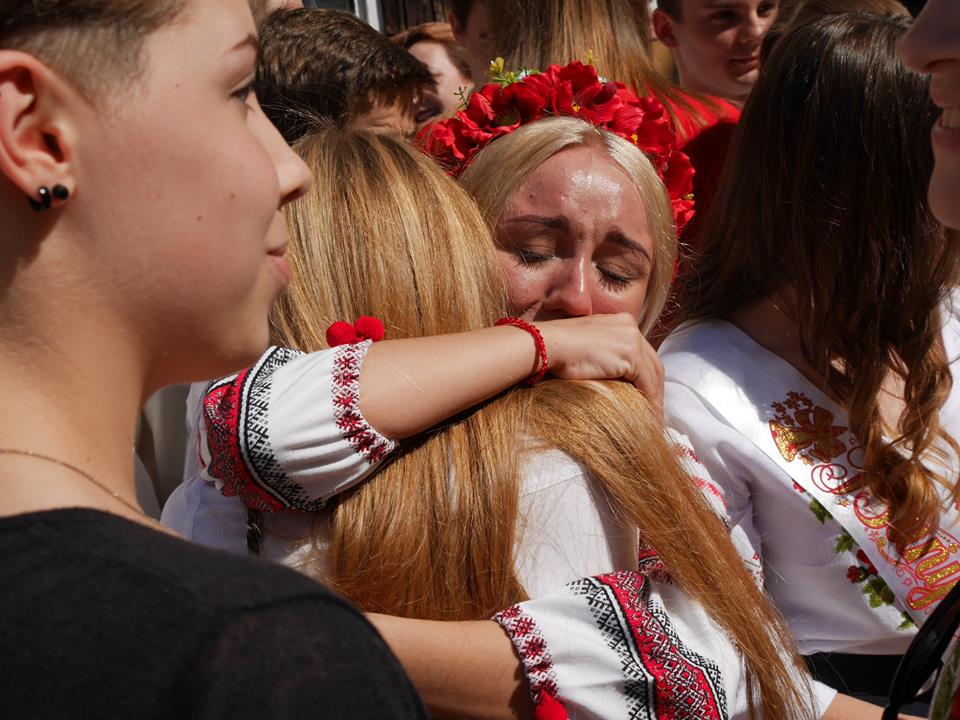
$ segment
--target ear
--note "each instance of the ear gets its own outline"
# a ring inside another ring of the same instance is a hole
[[[38,188],[62,185],[72,192],[76,186],[73,157],[77,134],[76,113],[84,102],[72,87],[34,57],[20,51],[0,50],[0,172],[27,197],[37,199]]]
[[[455,39],[458,44],[463,44],[464,29],[461,25],[458,17],[451,11],[448,14],[447,18],[452,30]]]
[[[674,26],[675,21],[663,10],[658,8],[654,10],[652,17],[653,24],[653,28],[658,40],[665,46],[669,48],[676,48],[679,44],[676,38]]]

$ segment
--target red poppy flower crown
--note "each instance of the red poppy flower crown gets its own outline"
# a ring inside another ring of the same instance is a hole
[[[675,224],[678,234],[694,214],[692,188],[693,169],[687,156],[676,149],[677,137],[671,121],[662,104],[654,97],[639,97],[622,83],[603,81],[592,65],[576,61],[565,66],[553,65],[542,72],[504,73],[502,58],[491,66],[493,82],[474,92],[455,116],[426,126],[419,135],[421,146],[456,178],[461,174],[475,155],[488,144],[526,124],[550,115],[576,117],[625,138],[643,151],[651,161],[665,185],[673,207]]]

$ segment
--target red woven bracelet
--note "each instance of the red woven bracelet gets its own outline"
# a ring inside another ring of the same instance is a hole
[[[526,331],[533,337],[539,362],[539,367],[525,382],[526,385],[532,385],[542,380],[548,371],[549,367],[548,357],[545,342],[539,329],[534,325],[516,317],[506,317],[499,320],[495,323],[496,326],[511,325],[515,326]]]

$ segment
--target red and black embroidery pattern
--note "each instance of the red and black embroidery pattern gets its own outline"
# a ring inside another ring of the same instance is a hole
[[[721,720],[727,718],[726,699],[718,666],[685,646],[676,632],[665,610],[650,599],[649,584],[643,576],[634,572],[621,572],[582,580],[569,586],[575,594],[583,595],[608,646],[618,654],[622,663],[628,717],[649,720]]]
[[[344,345],[336,347],[337,356],[334,362],[333,387],[332,386],[334,413],[337,426],[345,440],[371,464],[379,463],[396,448],[396,444],[378,433],[366,422],[359,410],[359,376],[361,363],[372,343],[368,342]]]
[[[310,500],[300,485],[290,480],[277,459],[269,439],[269,411],[272,375],[276,370],[302,354],[298,351],[274,347],[264,354],[256,364],[244,372],[216,383],[208,390],[204,402],[204,414],[207,427],[207,439],[211,460],[208,473],[224,483],[223,494],[237,496],[251,509],[270,512],[288,508],[308,512],[322,509],[323,499]]]
[[[515,605],[494,616],[493,620],[499,623],[509,635],[520,656],[528,682],[532,699],[537,706],[546,705],[553,715],[557,715],[558,695],[558,686],[552,658],[549,652],[541,630],[534,619],[522,611],[520,605]]]

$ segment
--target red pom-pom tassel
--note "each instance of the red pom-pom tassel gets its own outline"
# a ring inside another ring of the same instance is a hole
[[[354,325],[344,321],[338,321],[330,325],[326,332],[326,339],[329,346],[334,347],[346,344],[353,344],[369,340],[376,342],[384,338],[384,326],[378,318],[363,316],[358,319]]]
[[[569,716],[564,706],[560,701],[550,694],[542,692],[539,700],[534,711],[534,720],[569,720]]]
[[[354,325],[357,334],[360,340],[370,340],[374,342],[382,340],[384,336],[384,327],[381,321],[375,317],[363,316],[357,319]]]

